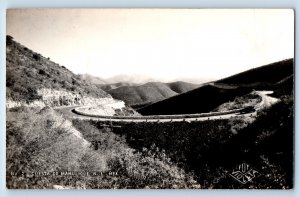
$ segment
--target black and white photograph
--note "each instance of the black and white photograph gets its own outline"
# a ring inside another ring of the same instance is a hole
[[[289,190],[294,188],[294,95],[295,85],[294,81],[295,25],[293,9],[214,9],[94,8],[20,8],[6,10],[6,188],[11,189],[223,189],[272,189]]]

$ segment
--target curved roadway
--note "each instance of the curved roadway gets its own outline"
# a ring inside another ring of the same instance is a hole
[[[234,117],[243,116],[244,118],[249,117],[255,117],[257,114],[257,110],[258,110],[264,107],[268,107],[274,103],[278,102],[278,99],[269,96],[267,95],[273,93],[273,91],[255,91],[263,100],[254,107],[256,110],[252,112],[246,113],[241,113],[241,109],[224,112],[220,112],[224,114],[211,113],[195,114],[188,114],[176,115],[175,114],[173,118],[172,115],[160,116],[153,116],[129,117],[125,117],[103,116],[95,117],[95,115],[83,114],[85,113],[79,114],[81,112],[76,112],[76,108],[82,107],[84,106],[71,106],[57,107],[55,110],[64,115],[72,119],[91,119],[101,121],[127,122],[156,122],[185,121],[189,122],[190,121],[200,121],[218,119],[228,119]]]
[[[226,114],[220,115],[214,115],[208,116],[202,117],[204,116],[200,113],[198,118],[197,115],[193,115],[193,117],[186,118],[180,117],[181,118],[176,117],[172,118],[162,118],[150,116],[149,117],[145,116],[143,116],[136,118],[131,118],[127,117],[123,119],[120,117],[117,118],[113,116],[109,117],[95,117],[86,115],[82,115],[75,112],[75,109],[79,107],[80,106],[64,106],[66,107],[61,107],[54,109],[57,111],[65,116],[66,116],[72,119],[91,119],[100,121],[104,121],[125,122],[168,122],[172,121],[176,122],[181,121],[188,121],[186,122],[193,121],[200,121],[218,119],[228,119],[233,117],[242,116],[252,116],[256,115],[256,110],[255,112],[247,113],[242,114],[242,113],[234,111],[234,112]]]

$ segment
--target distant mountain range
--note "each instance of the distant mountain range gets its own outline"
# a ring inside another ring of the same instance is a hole
[[[122,74],[124,75],[118,75],[108,78],[102,78],[88,74],[79,74],[79,76],[81,79],[89,81],[95,84],[101,85],[104,84],[116,84],[120,83],[135,84],[143,84],[148,82],[157,81],[153,78],[151,78],[147,76],[141,75],[128,75]]]
[[[241,96],[250,92],[254,89],[257,90],[274,90],[276,95],[285,92],[291,92],[293,88],[294,60],[292,59],[288,59],[246,71],[230,77],[206,84],[196,89],[161,101],[145,107],[138,110],[138,112],[144,115],[181,114],[199,113],[208,112],[225,102],[232,100],[237,96]]]
[[[118,85],[122,84],[140,85],[150,82],[158,82],[169,83],[179,81],[183,81],[189,83],[196,84],[200,84],[208,82],[213,80],[214,79],[206,78],[192,78],[186,77],[176,78],[172,80],[166,80],[166,79],[150,77],[145,75],[137,74],[130,75],[124,74],[118,75],[108,78],[104,78],[96,76],[90,75],[92,74],[80,74],[78,75],[81,79],[89,81],[93,83],[93,84],[104,85],[111,85],[116,84],[117,87],[121,87]]]
[[[121,75],[108,79],[104,79],[87,74],[84,74],[79,76],[81,79],[89,82],[94,84],[98,87],[110,94],[115,98],[124,101],[129,105],[135,108],[139,108],[153,103],[191,90],[196,88],[200,86],[199,84],[194,84],[181,81],[174,82],[170,83],[154,82],[148,82],[143,84],[139,84],[143,81],[150,81],[154,79],[135,75],[133,76]],[[121,81],[116,83],[111,83],[109,82]]]

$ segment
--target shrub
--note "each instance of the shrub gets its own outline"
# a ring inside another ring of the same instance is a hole
[[[22,184],[19,176],[17,177],[8,176],[12,173],[28,173],[40,171],[45,171],[50,172],[56,170],[78,170],[80,165],[79,161],[87,149],[86,141],[83,139],[72,134],[71,124],[67,121],[58,116],[50,109],[40,113],[37,109],[31,109],[22,107],[13,111],[9,111],[7,115],[7,175],[8,173],[7,186],[10,188],[19,188]],[[33,182],[28,182],[28,187],[33,187],[35,183]]]
[[[38,73],[42,75],[45,75],[47,73],[43,70],[41,68]]]
[[[33,53],[33,58],[37,61],[39,61],[41,59],[40,55],[39,55],[35,53],[34,55]]]
[[[6,35],[6,44],[8,45],[12,44],[13,40],[13,37],[9,35]]]
[[[188,174],[181,169],[170,160],[165,153],[160,151],[154,145],[149,149],[144,149],[142,152],[134,150],[127,145],[125,138],[112,133],[110,128],[99,130],[90,123],[86,121],[77,120],[73,120],[73,124],[77,129],[81,131],[84,137],[95,145],[97,144],[98,152],[105,156],[108,169],[113,172],[118,172],[118,178],[114,183],[117,188],[142,188],[146,187],[155,188],[196,188],[200,186],[194,180],[192,174]]]

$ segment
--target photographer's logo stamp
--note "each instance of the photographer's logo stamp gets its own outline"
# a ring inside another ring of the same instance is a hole
[[[249,164],[245,163],[243,163],[236,166],[231,172],[227,173],[233,178],[239,182],[243,184],[245,184],[249,182],[259,174],[259,172],[252,168]]]

